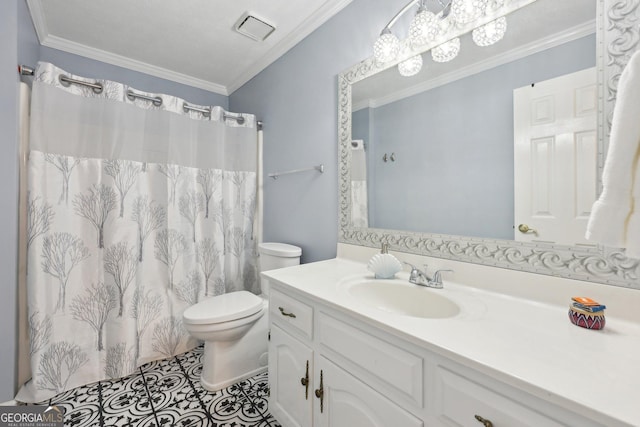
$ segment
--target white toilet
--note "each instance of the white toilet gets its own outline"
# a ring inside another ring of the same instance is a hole
[[[217,391],[237,382],[265,371],[267,367],[268,327],[268,298],[269,286],[267,280],[260,279],[261,295],[257,296],[247,291],[232,292],[206,299],[186,309],[183,314],[183,319],[186,330],[194,337],[205,342],[201,380],[202,387],[211,391]],[[301,249],[295,246],[281,243],[261,243],[259,247],[259,271],[266,271],[300,264]]]

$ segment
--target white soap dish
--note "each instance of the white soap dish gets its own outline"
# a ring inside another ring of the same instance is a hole
[[[398,259],[392,255],[387,253],[377,254],[372,257],[368,263],[367,268],[374,273],[376,279],[389,279],[394,277],[396,273],[402,270],[402,265]]]

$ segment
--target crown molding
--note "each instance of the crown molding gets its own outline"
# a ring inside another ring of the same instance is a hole
[[[299,25],[286,37],[279,42],[249,68],[227,87],[229,92],[232,93],[258,74],[282,56],[297,44],[352,2],[352,0],[334,0],[327,3],[306,20]]]
[[[127,57],[92,47],[50,34],[42,6],[42,0],[27,0],[28,5],[40,44],[45,46],[136,71],[226,96],[228,96],[284,54],[349,4],[353,0],[330,0],[314,14],[299,25],[283,39],[272,47],[266,54],[253,64],[228,86],[215,83]]]
[[[570,28],[519,47],[491,57],[432,79],[427,80],[418,84],[383,97],[360,101],[354,105],[354,111],[367,107],[376,108],[420,93],[496,67],[528,56],[578,39],[596,32],[596,21],[592,20]]]
[[[63,38],[52,35],[49,32],[43,10],[41,0],[27,0],[28,7],[30,11],[37,35],[41,45],[121,67],[140,72],[157,77],[179,83],[227,96],[229,94],[225,86],[191,76],[130,58],[92,47]]]
[[[194,87],[227,96],[229,94],[225,86],[214,83],[188,75],[116,54],[78,43],[60,37],[48,35],[45,39],[40,40],[41,44],[45,46],[92,59],[143,73],[164,79]]]
[[[41,1],[37,0],[27,0],[27,5],[35,28],[37,36],[40,42],[48,36],[49,32],[47,24],[45,19]]]

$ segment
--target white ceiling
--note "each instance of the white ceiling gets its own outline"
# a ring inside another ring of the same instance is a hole
[[[28,0],[28,5],[41,44],[47,46],[228,96],[347,5],[351,0],[95,0]],[[233,30],[237,21],[247,11],[277,28],[265,41],[257,42]]]

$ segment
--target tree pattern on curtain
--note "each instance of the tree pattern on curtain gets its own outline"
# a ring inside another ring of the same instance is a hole
[[[122,160],[78,158],[32,151],[29,158],[28,243],[28,282],[40,290],[29,294],[29,321],[34,385],[37,399],[42,400],[81,384],[128,375],[138,366],[149,361],[175,355],[193,348],[198,343],[188,335],[182,323],[183,310],[205,297],[238,290],[258,292],[255,242],[252,237],[256,191],[256,172],[199,169],[171,164],[156,164]]]

